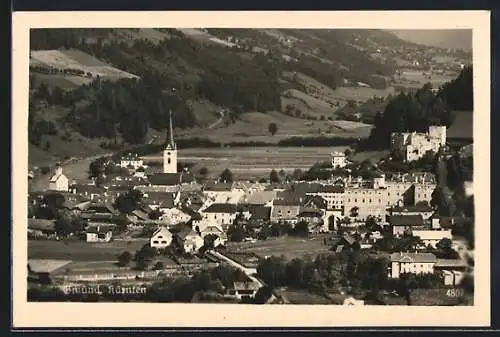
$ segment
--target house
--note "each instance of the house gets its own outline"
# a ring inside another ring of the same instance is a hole
[[[217,237],[214,241],[214,247],[216,247],[220,245],[224,245],[227,241],[227,236],[225,232],[219,227],[214,225],[209,225],[204,228],[201,232],[201,236],[205,241],[205,237],[209,235],[213,235]]]
[[[248,204],[259,205],[270,205],[270,204],[275,197],[276,195],[276,191],[256,191],[249,194],[245,194],[242,200],[244,202]]]
[[[94,184],[72,184],[69,188],[69,192],[89,199],[89,200],[96,201],[102,199],[103,195],[105,191],[104,189],[99,187]]]
[[[198,251],[204,244],[204,240],[197,231],[188,227],[184,227],[180,232],[176,234],[176,238],[178,242],[183,248],[185,253],[194,253]]]
[[[467,272],[468,268],[467,264],[464,260],[460,259],[438,259],[434,267],[436,271],[442,273],[443,280],[443,284],[452,286],[460,284],[461,281]]]
[[[332,168],[336,169],[340,168],[344,168],[348,163],[347,157],[346,157],[345,153],[335,151],[331,153],[331,162]]]
[[[333,248],[337,253],[346,250],[355,250],[360,247],[359,242],[352,235],[345,233],[333,246]]]
[[[154,210],[158,210],[162,212],[168,209],[174,208],[180,201],[180,193],[176,192],[161,192],[149,191],[143,193],[143,200],[145,204],[149,206]]]
[[[390,264],[389,277],[395,279],[399,278],[401,274],[430,274],[434,273],[434,267],[437,261],[437,259],[435,255],[431,253],[409,253],[397,252],[391,254],[390,259]]]
[[[328,232],[328,222],[325,229],[325,224],[323,220],[324,216],[324,211],[313,208],[303,208],[297,216],[297,221],[300,222],[305,221],[308,225],[308,233]]]
[[[173,235],[172,234],[166,227],[162,226],[162,227],[158,228],[153,234],[150,240],[150,246],[153,248],[163,248],[168,247],[171,243],[173,239]]]
[[[297,217],[300,212],[301,205],[303,201],[298,195],[293,192],[287,191],[283,192],[278,192],[276,199],[273,200],[271,211],[271,222],[284,222],[297,223]]]
[[[250,220],[254,222],[268,222],[270,221],[271,211],[271,207],[269,206],[257,205],[249,205],[248,210],[250,214]]]
[[[350,296],[346,298],[345,298],[342,305],[345,306],[355,306],[364,305],[364,300],[358,300],[351,296]]]
[[[227,294],[229,297],[233,297],[239,299],[239,300],[246,299],[251,299],[255,297],[255,295],[260,287],[260,285],[256,282],[250,281],[246,281],[248,282],[234,282],[233,287],[229,289],[228,288]]]
[[[163,209],[162,214],[159,218],[162,221],[171,226],[181,223],[185,223],[189,222],[192,218],[192,216],[187,213],[183,210],[175,208],[172,208],[168,209]]]
[[[393,235],[398,236],[402,235],[406,232],[414,227],[420,227],[424,226],[424,221],[422,215],[394,215],[389,217],[389,222],[393,229]]]
[[[136,170],[141,167],[143,167],[143,160],[136,154],[128,153],[127,155],[123,156],[120,160],[120,167],[125,168],[129,168],[135,170]]]
[[[412,236],[419,237],[423,242],[426,247],[430,245],[434,248],[436,248],[436,244],[441,240],[445,238],[452,240],[452,233],[450,229],[434,230],[420,229],[422,230],[412,229],[411,232]]]
[[[420,205],[414,205],[396,206],[391,208],[390,210],[390,214],[393,215],[421,215],[424,221],[430,219],[434,213],[434,209],[431,207],[427,205],[423,204],[418,204]]]
[[[63,191],[67,192],[69,189],[69,181],[67,177],[63,174],[63,171],[62,167],[58,166],[57,165],[54,175],[50,178],[49,183],[49,190],[58,191]]]
[[[233,223],[236,218],[238,210],[236,204],[214,203],[209,206],[205,209],[201,211],[203,218],[208,221],[218,225],[225,230]]]
[[[243,188],[235,188],[233,183],[217,183],[213,184],[207,184],[203,189],[203,193],[209,203],[230,203],[234,204],[238,203],[244,198],[245,192]]]
[[[106,226],[102,226],[96,225],[98,226],[89,226],[86,231],[86,241],[89,242],[107,242],[111,241],[112,236],[112,232],[110,228]]]

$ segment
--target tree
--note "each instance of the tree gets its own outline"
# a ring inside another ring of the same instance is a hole
[[[273,169],[270,174],[270,180],[269,178],[270,183],[279,183],[281,180],[276,170],[274,169]]]
[[[308,222],[304,221],[299,221],[295,226],[292,232],[293,235],[302,236],[308,236],[309,232],[309,226]]]
[[[235,221],[236,222],[231,225],[230,225],[227,232],[228,240],[234,242],[242,242],[245,236],[245,230],[243,226]]]
[[[208,174],[208,170],[207,167],[202,167],[201,169],[200,167],[199,174],[204,177]]]
[[[303,171],[300,169],[295,169],[293,172],[292,177],[296,180],[298,181],[302,179],[303,175]]]
[[[264,287],[259,288],[256,293],[254,297],[254,303],[257,304],[263,304],[267,303],[267,302],[272,295],[272,290],[271,288],[267,286],[262,286]]]
[[[270,123],[268,127],[268,131],[274,136],[278,130],[278,128],[276,124],[277,123]]]
[[[222,182],[228,183],[232,183],[233,181],[233,175],[231,171],[227,168],[223,170],[220,176],[219,180]]]
[[[153,270],[160,270],[164,269],[164,263],[162,261],[158,261],[158,263],[157,261],[153,267]]]
[[[132,256],[130,252],[126,251],[124,252],[118,256],[118,265],[123,267],[128,265],[131,261],[132,260]]]
[[[140,203],[142,199],[142,192],[138,190],[133,189],[126,193],[119,196],[115,201],[115,206],[121,213],[125,214],[129,214],[138,208]]]

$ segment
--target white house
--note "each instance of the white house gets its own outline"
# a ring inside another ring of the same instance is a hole
[[[452,240],[452,236],[451,229],[443,230],[428,230],[426,229],[422,230],[411,230],[412,236],[419,237],[423,242],[426,247],[430,245],[435,248],[437,243],[441,240],[445,238]]]
[[[49,188],[50,190],[61,191],[68,191],[69,189],[69,180],[63,173],[62,167],[58,166],[55,171],[54,175],[50,178],[49,184]]]
[[[390,268],[389,277],[394,278],[399,278],[401,274],[430,274],[434,273],[434,265],[436,264],[437,260],[436,256],[431,253],[409,253],[397,252],[390,255]]]
[[[139,167],[143,167],[143,160],[136,154],[128,153],[127,155],[123,156],[120,160],[120,167],[125,168],[132,168],[136,171]]]
[[[211,223],[216,224],[225,230],[228,226],[232,224],[236,218],[237,214],[237,204],[214,203],[202,211],[201,212],[203,219]]]
[[[332,168],[336,169],[345,167],[348,163],[345,153],[335,151],[331,153],[331,160]]]
[[[364,300],[358,300],[351,296],[350,296],[346,298],[345,298],[343,302],[343,306],[363,305],[364,305]]]
[[[171,243],[173,239],[173,235],[171,233],[167,228],[162,226],[154,232],[150,240],[150,246],[153,248],[163,248],[168,247]]]
[[[89,242],[107,242],[111,241],[112,236],[112,232],[110,228],[103,227],[99,226],[90,226],[86,231],[86,241]]]
[[[204,241],[202,237],[194,230],[192,230],[186,234],[180,234],[180,237],[183,242],[183,247],[185,252],[188,253],[194,253],[198,251],[204,245]]]
[[[235,282],[232,288],[228,290],[228,296],[239,299],[240,300],[243,298],[253,298],[257,292],[260,287],[259,283],[253,282]]]
[[[227,236],[225,232],[219,227],[217,226],[212,225],[205,227],[201,232],[201,236],[204,240],[206,236],[210,235],[214,235],[217,237],[214,241],[214,246],[216,247],[220,245],[224,245],[227,241]]]

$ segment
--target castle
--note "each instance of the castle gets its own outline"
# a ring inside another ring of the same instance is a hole
[[[167,129],[166,146],[163,152],[163,173],[177,173],[177,147],[174,141],[173,132],[172,112],[170,110],[169,123],[169,128]]]
[[[405,162],[409,162],[417,160],[421,158],[429,151],[437,153],[446,143],[446,126],[429,126],[429,129],[427,133],[407,132],[395,132],[391,134],[391,153],[401,155]]]

